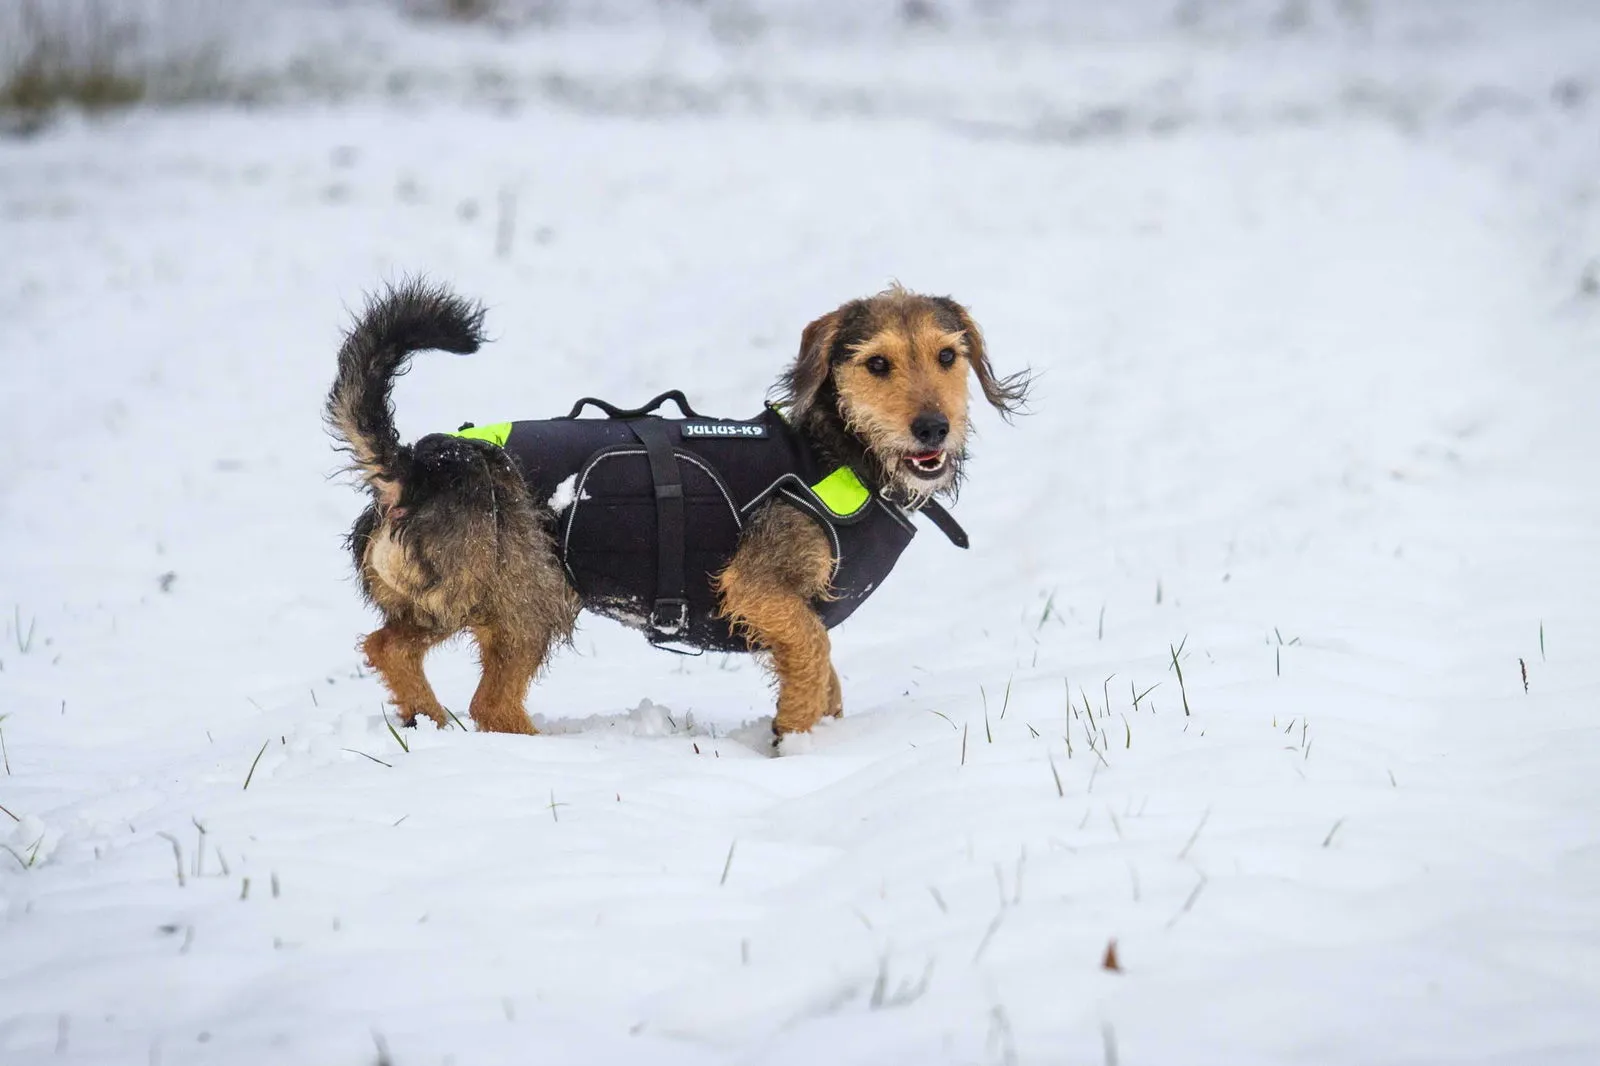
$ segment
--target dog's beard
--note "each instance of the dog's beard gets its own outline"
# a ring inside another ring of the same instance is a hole
[[[959,479],[961,466],[965,458],[965,427],[948,437],[941,447],[931,452],[901,429],[892,428],[870,415],[855,410],[841,396],[837,405],[845,432],[860,444],[873,468],[871,472],[880,485],[888,488],[904,503],[917,508],[936,495],[953,493]]]

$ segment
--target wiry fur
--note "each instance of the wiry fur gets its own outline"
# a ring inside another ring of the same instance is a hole
[[[363,594],[384,616],[384,625],[362,643],[408,725],[420,712],[442,725],[447,719],[422,671],[428,649],[462,630],[471,631],[480,651],[484,673],[470,706],[473,719],[485,731],[533,732],[522,702],[551,645],[569,637],[581,604],[565,578],[551,533],[555,516],[533,499],[509,454],[489,442],[435,434],[403,445],[395,428],[390,391],[413,352],[431,348],[467,354],[481,344],[482,310],[439,287],[412,280],[375,297],[345,339],[327,406],[327,425],[352,456],[352,467],[372,490],[373,502],[356,521],[349,540]],[[870,299],[852,301],[806,326],[795,362],[776,386],[790,419],[829,465],[850,465],[874,488],[913,506],[933,495],[955,493],[966,460],[968,372],[975,376],[986,401],[1009,416],[1026,397],[1027,375],[995,376],[979,329],[964,308],[948,298],[916,295],[896,286]],[[752,514],[734,556],[715,580],[721,615],[769,658],[779,687],[773,730],[779,734],[808,730],[821,716],[842,714],[840,682],[831,665],[828,633],[811,604],[828,596],[832,561],[830,542],[814,520],[779,500]]]
[[[378,502],[393,505],[401,474],[411,459],[411,450],[401,443],[393,421],[392,388],[394,379],[406,371],[413,352],[433,349],[462,354],[474,353],[482,343],[483,308],[467,302],[443,288],[415,278],[388,289],[371,301],[359,323],[348,332],[338,355],[338,372],[326,405],[326,423],[352,457],[352,466],[366,481]]]
[[[519,471],[505,452],[489,442],[434,433],[410,445],[400,444],[390,399],[394,377],[403,372],[413,352],[427,348],[470,353],[479,345],[482,311],[440,289],[411,281],[374,298],[339,350],[339,371],[327,402],[327,424],[352,455],[353,467],[372,489],[374,501],[356,521],[349,540],[363,594],[384,615],[385,625],[366,639],[363,649],[390,689],[402,720],[410,725],[421,712],[443,726],[447,718],[421,671],[426,650],[465,629],[473,632],[483,663],[483,678],[470,710],[484,730],[532,732],[522,705],[528,684],[543,664],[551,644],[569,637],[580,607],[559,566],[548,527],[554,518],[531,498]]]
[[[955,496],[963,476],[969,430],[965,368],[975,376],[985,399],[1007,419],[1024,407],[1030,382],[1027,371],[1000,378],[993,370],[981,332],[967,310],[951,298],[918,295],[896,285],[871,298],[850,301],[806,326],[795,362],[780,379],[776,391],[800,429],[832,461],[851,466],[907,504],[934,495]],[[930,481],[908,476],[902,460],[920,447],[909,434],[909,423],[921,410],[933,410],[950,420],[948,462],[944,476]],[[862,363],[873,354],[886,355],[892,366],[889,377],[879,380],[863,372]],[[936,353],[948,346],[961,357],[950,369],[937,366]]]

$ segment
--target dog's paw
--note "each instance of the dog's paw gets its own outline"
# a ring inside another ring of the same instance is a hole
[[[773,747],[775,756],[786,756],[804,754],[812,752],[814,743],[812,733],[808,731],[778,734],[774,738]]]

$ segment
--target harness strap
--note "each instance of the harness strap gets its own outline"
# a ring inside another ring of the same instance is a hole
[[[570,419],[577,419],[586,406],[594,406],[605,412],[608,417],[614,419],[632,419],[651,414],[665,402],[671,400],[676,403],[684,417],[695,418],[704,418],[690,406],[682,391],[674,389],[663,393],[648,401],[642,407],[627,409],[618,407],[606,401],[591,397],[585,397],[578,400],[565,418]]]
[[[929,499],[920,508],[921,513],[925,514],[940,531],[957,547],[964,549],[969,547],[969,536],[945,507],[935,500]]]
[[[812,493],[823,503],[834,518],[850,520],[871,502],[871,494],[859,477],[849,466],[839,466],[827,476],[809,486]],[[957,547],[965,549],[971,546],[968,535],[946,508],[935,500],[929,498],[916,507]]]
[[[647,418],[628,422],[629,428],[645,447],[650,465],[656,503],[658,542],[656,596],[650,612],[649,624],[654,633],[664,637],[671,637],[683,632],[687,621],[687,609],[685,569],[685,546],[686,524],[683,486],[671,436],[664,422],[658,419]]]

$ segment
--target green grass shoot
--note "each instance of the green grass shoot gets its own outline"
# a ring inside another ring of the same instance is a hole
[[[1187,700],[1186,687],[1181,668],[1179,656],[1182,651],[1187,639],[1186,635],[1177,647],[1172,647],[1169,643],[1169,649],[1171,656],[1171,663],[1179,682],[1185,716],[1190,716],[1190,708]]]
[[[386,725],[391,734],[405,753],[409,753],[409,744],[399,733],[393,724],[388,718],[385,708],[380,708],[382,714]]]
[[[265,751],[267,746],[270,742],[270,737],[269,740],[264,742],[251,764],[243,785],[241,790],[247,790],[252,779],[258,764]]]

